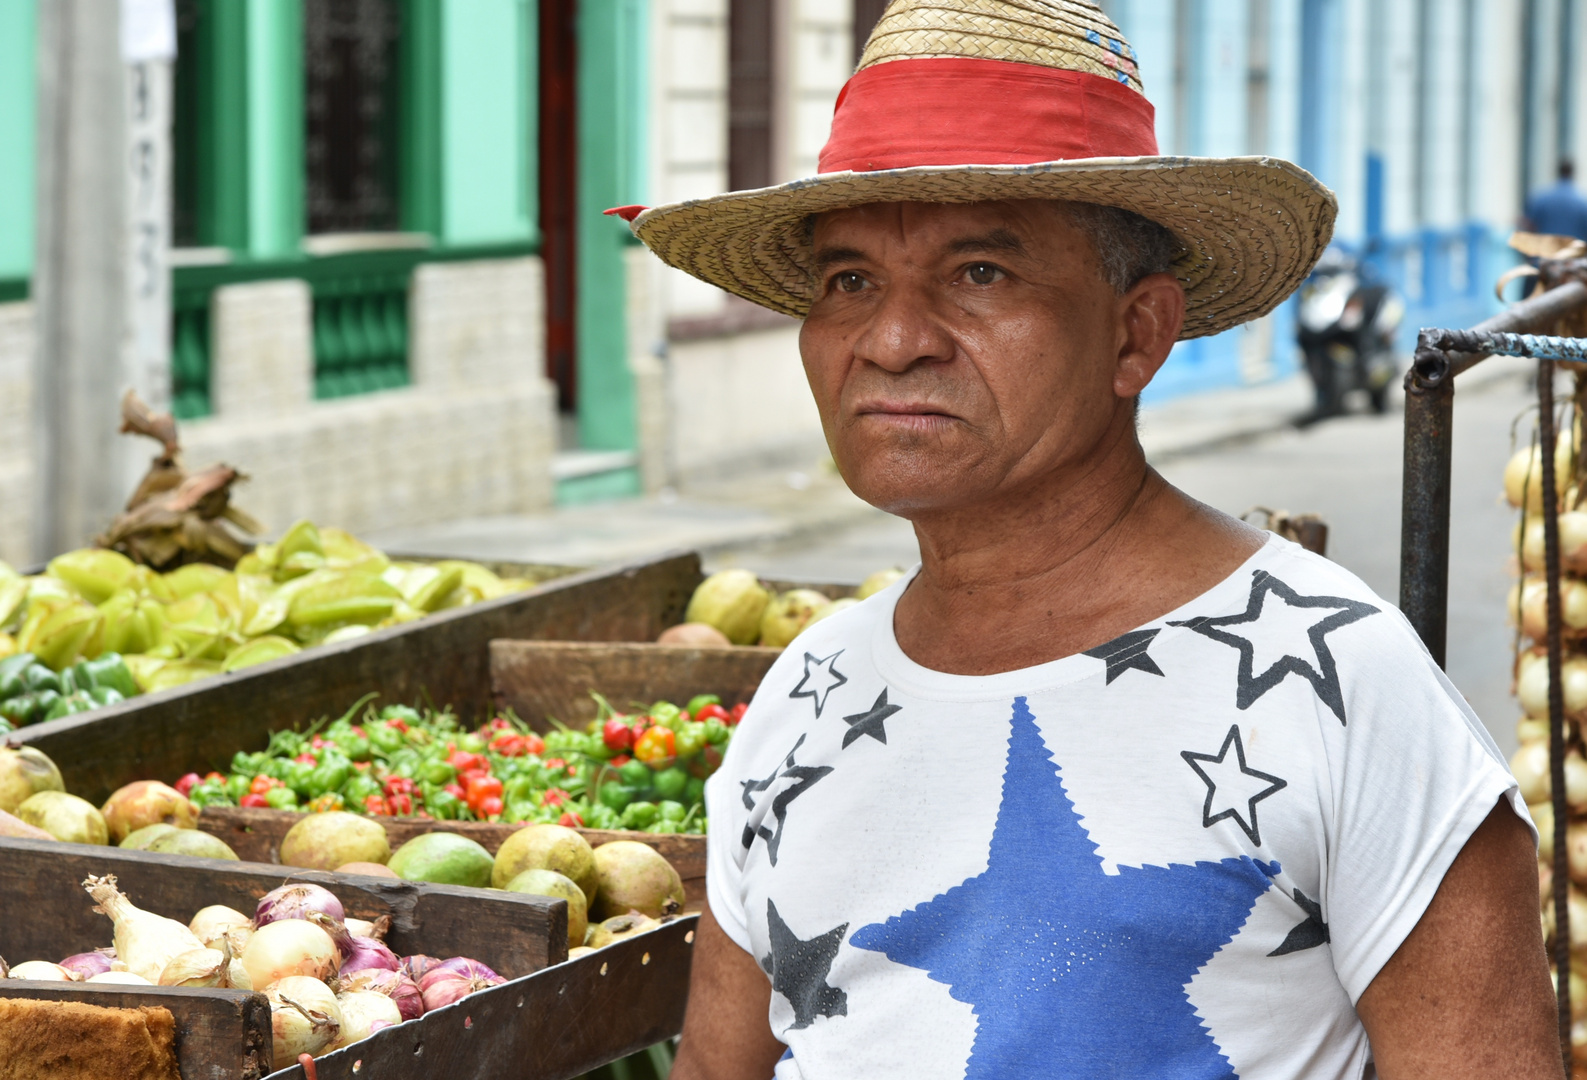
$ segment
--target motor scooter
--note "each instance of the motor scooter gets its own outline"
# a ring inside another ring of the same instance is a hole
[[[1390,287],[1375,280],[1368,265],[1332,246],[1328,249],[1299,294],[1298,338],[1315,391],[1314,420],[1343,414],[1346,395],[1355,390],[1364,390],[1373,413],[1385,412],[1390,385],[1400,369],[1393,342],[1405,313],[1405,305]]]

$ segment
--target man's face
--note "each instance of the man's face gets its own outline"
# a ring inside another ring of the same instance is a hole
[[[950,205],[909,203],[872,205],[822,214],[813,229],[818,294],[801,332],[801,353],[830,447],[846,482],[867,502],[903,516],[967,506],[1019,490],[1059,469],[1083,469],[1132,405],[1114,384],[1127,337],[1124,299],[1103,279],[1092,243],[1059,203],[1024,201]]]

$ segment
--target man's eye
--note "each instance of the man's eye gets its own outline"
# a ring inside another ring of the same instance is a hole
[[[1003,272],[995,265],[987,263],[976,263],[969,266],[966,272],[967,278],[973,283],[979,285],[987,285],[991,284],[1003,276]]]
[[[865,288],[866,282],[863,276],[857,272],[851,271],[844,271],[835,275],[833,280],[837,290],[851,293],[860,291]]]

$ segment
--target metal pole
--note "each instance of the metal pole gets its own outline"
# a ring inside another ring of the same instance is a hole
[[[1405,430],[1402,498],[1400,607],[1440,667],[1445,665],[1446,647],[1454,380],[1448,378],[1428,387],[1410,384],[1405,401]]]
[[[1560,587],[1560,562],[1555,455],[1557,436],[1554,418],[1554,360],[1539,360],[1538,371],[1539,425],[1541,450],[1547,617],[1546,641],[1549,676],[1548,706],[1549,710],[1551,802],[1554,818],[1553,898],[1556,918],[1555,958],[1559,1033],[1567,1079],[1572,1072],[1570,978],[1569,871],[1566,844],[1566,825],[1569,813],[1566,798],[1564,771],[1565,756]]]

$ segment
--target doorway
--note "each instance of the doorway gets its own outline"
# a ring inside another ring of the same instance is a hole
[[[546,375],[556,386],[558,409],[564,419],[563,428],[570,428],[578,403],[577,356],[577,249],[576,238],[578,182],[577,79],[577,19],[579,0],[539,0],[539,203],[545,285]]]

